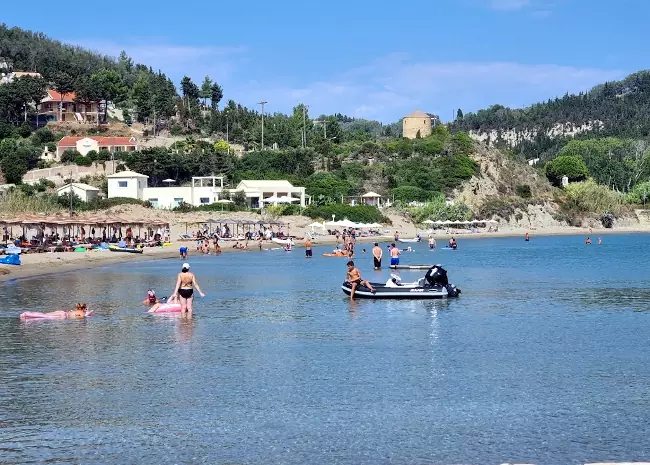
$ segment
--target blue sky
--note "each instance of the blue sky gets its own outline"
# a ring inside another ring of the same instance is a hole
[[[310,105],[311,115],[340,112],[352,116],[392,122],[416,108],[450,119],[456,107],[470,112],[496,103],[518,107],[570,92],[577,92],[607,80],[619,79],[646,66],[646,21],[650,14],[650,2],[643,0],[423,0],[383,2],[361,0],[308,2],[294,0],[233,2],[197,0],[145,2],[113,0],[108,10],[103,2],[68,0],[63,7],[35,8],[33,2],[5,2],[0,13],[0,21],[115,56],[124,48],[135,60],[162,70],[178,83],[184,73],[200,83],[207,73],[224,87],[224,95],[250,107],[262,99],[268,101],[267,110],[287,112],[300,101]]]

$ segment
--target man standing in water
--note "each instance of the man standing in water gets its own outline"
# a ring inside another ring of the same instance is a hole
[[[310,239],[308,238],[307,238],[304,245],[305,245],[305,254],[306,258],[311,258],[312,256],[312,243]]]
[[[399,260],[400,252],[399,248],[396,247],[395,243],[391,243],[390,254],[391,258],[390,265],[392,266],[399,265]]]
[[[383,250],[379,246],[377,242],[376,242],[373,247],[372,252],[374,264],[374,269],[378,271],[381,267],[381,262],[383,255]]]
[[[353,261],[349,260],[347,264],[348,269],[346,277],[346,281],[351,284],[351,290],[350,299],[352,300],[354,297],[355,291],[358,287],[362,285],[368,288],[374,294],[375,290],[368,281],[362,280],[360,272],[355,266]]]

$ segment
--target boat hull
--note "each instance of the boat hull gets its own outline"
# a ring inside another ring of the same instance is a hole
[[[403,270],[427,270],[433,266],[435,265],[390,265],[391,270],[392,269]]]
[[[419,287],[405,286],[389,287],[385,285],[372,283],[376,292],[372,293],[369,289],[364,286],[359,287],[355,292],[355,298],[380,299],[420,299],[424,300],[433,299],[443,299],[451,297],[455,297],[459,294],[450,295],[446,287]],[[351,288],[346,282],[342,286],[343,292],[347,295],[351,295]]]
[[[109,246],[109,250],[113,252],[130,253],[141,254],[143,253],[143,249],[128,248],[110,247]]]
[[[421,241],[420,239],[398,239],[397,242],[404,243],[417,243]]]

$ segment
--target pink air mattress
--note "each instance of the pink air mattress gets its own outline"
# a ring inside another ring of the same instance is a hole
[[[44,313],[40,312],[24,312],[18,317],[22,320],[45,319],[67,319],[67,311],[57,311],[55,312]],[[86,316],[92,316],[93,311],[86,312]]]
[[[166,304],[161,304],[157,309],[153,310],[149,310],[149,313],[156,313],[154,314],[163,313],[178,313],[181,311],[181,307],[180,303],[164,303]]]

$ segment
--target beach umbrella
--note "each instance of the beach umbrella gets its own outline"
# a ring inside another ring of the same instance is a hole
[[[169,179],[165,179],[162,181],[163,183],[172,184],[176,182],[174,179],[168,178]]]
[[[278,203],[291,203],[293,202],[300,201],[300,199],[291,197],[289,196],[282,196],[278,198]]]
[[[435,222],[431,220],[426,220],[421,223],[425,224],[435,224]]]
[[[271,196],[262,200],[265,203],[277,203],[281,202],[281,198],[274,195],[272,196]]]

